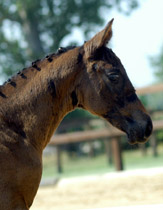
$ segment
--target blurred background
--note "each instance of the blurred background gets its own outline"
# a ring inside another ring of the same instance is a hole
[[[113,32],[113,36],[110,46],[122,61],[131,80],[137,90],[138,94],[148,111],[151,115],[154,122],[154,131],[152,136],[149,141],[144,145],[140,145],[130,146],[127,142],[126,136],[115,130],[114,135],[111,135],[113,128],[100,119],[83,110],[79,109],[66,116],[57,130],[55,136],[44,152],[43,164],[44,162],[43,180],[64,178],[84,175],[97,174],[102,174],[117,170],[128,170],[142,168],[163,167],[163,58],[163,29],[162,25],[163,17],[163,0],[64,0],[25,0],[0,0],[0,82],[2,85],[4,81],[16,72],[30,65],[32,61],[44,57],[48,54],[57,50],[60,46],[65,47],[71,45],[81,45],[87,40],[104,27],[110,19],[114,17]],[[64,145],[66,134],[69,139]],[[107,130],[106,135],[103,132]]]

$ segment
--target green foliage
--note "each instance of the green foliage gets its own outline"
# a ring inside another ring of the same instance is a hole
[[[72,33],[74,27],[80,28],[85,38],[88,38],[90,32],[94,31],[96,26],[103,24],[103,18],[101,14],[102,8],[109,10],[115,7],[120,11],[129,14],[131,10],[138,6],[137,0],[132,0],[128,1],[124,0],[118,0],[114,1],[110,0],[61,0],[25,0],[27,1],[19,0],[0,0],[0,72],[1,76],[6,77],[19,70],[24,66],[28,66],[28,63],[50,52],[54,52],[59,46],[64,37]]]
[[[158,55],[149,59],[151,59],[151,64],[154,68],[155,70],[155,74],[158,80],[159,81],[163,81],[163,46],[159,54],[160,55]]]
[[[77,109],[73,111],[74,112],[68,113],[70,114],[66,116],[65,119],[71,119],[69,118],[74,119],[81,118],[79,119],[83,118],[87,118],[85,117],[90,118],[95,118],[95,116],[91,114],[87,111],[82,109]]]
[[[162,92],[158,92],[158,93],[151,94],[142,96],[139,97],[144,106],[148,109],[146,110],[159,111],[163,111],[163,101]]]
[[[161,130],[156,133],[156,138],[158,143],[162,143],[163,141],[163,131]]]

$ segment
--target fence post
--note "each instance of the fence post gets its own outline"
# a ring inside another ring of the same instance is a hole
[[[61,149],[59,145],[56,146],[57,162],[57,169],[58,173],[62,173],[63,171],[61,161]]]
[[[115,165],[117,171],[123,170],[123,163],[122,159],[121,146],[120,138],[116,137],[117,138],[112,138],[111,140],[112,144],[113,158]]]
[[[105,150],[106,152],[108,163],[110,165],[114,164],[113,163],[112,153],[111,142],[109,139],[104,139]]]
[[[150,138],[150,142],[152,149],[153,156],[156,157],[158,156],[157,146],[157,142],[156,138],[154,134],[152,134],[152,136]]]

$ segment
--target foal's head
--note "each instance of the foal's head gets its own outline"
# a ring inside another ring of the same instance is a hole
[[[105,29],[97,34],[90,40],[84,44],[84,53],[83,60],[85,65],[86,73],[84,81],[82,81],[82,104],[84,108],[95,114],[104,118],[108,121],[114,126],[118,128],[127,133],[129,140],[130,144],[141,143],[146,142],[152,131],[152,123],[150,118],[147,114],[145,109],[136,95],[135,90],[130,81],[122,64],[120,60],[114,53],[111,49],[107,48],[106,45],[111,38],[112,34],[112,26],[113,20],[111,20],[105,28]]]

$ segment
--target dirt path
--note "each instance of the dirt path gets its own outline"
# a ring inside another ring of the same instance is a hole
[[[115,206],[139,205],[144,204],[156,204],[163,203],[163,168],[158,169],[151,169],[136,171],[128,172],[114,173],[96,176],[91,176],[82,178],[78,178],[61,180],[57,185],[48,187],[40,187],[31,210],[71,210],[86,209],[101,208]]]

